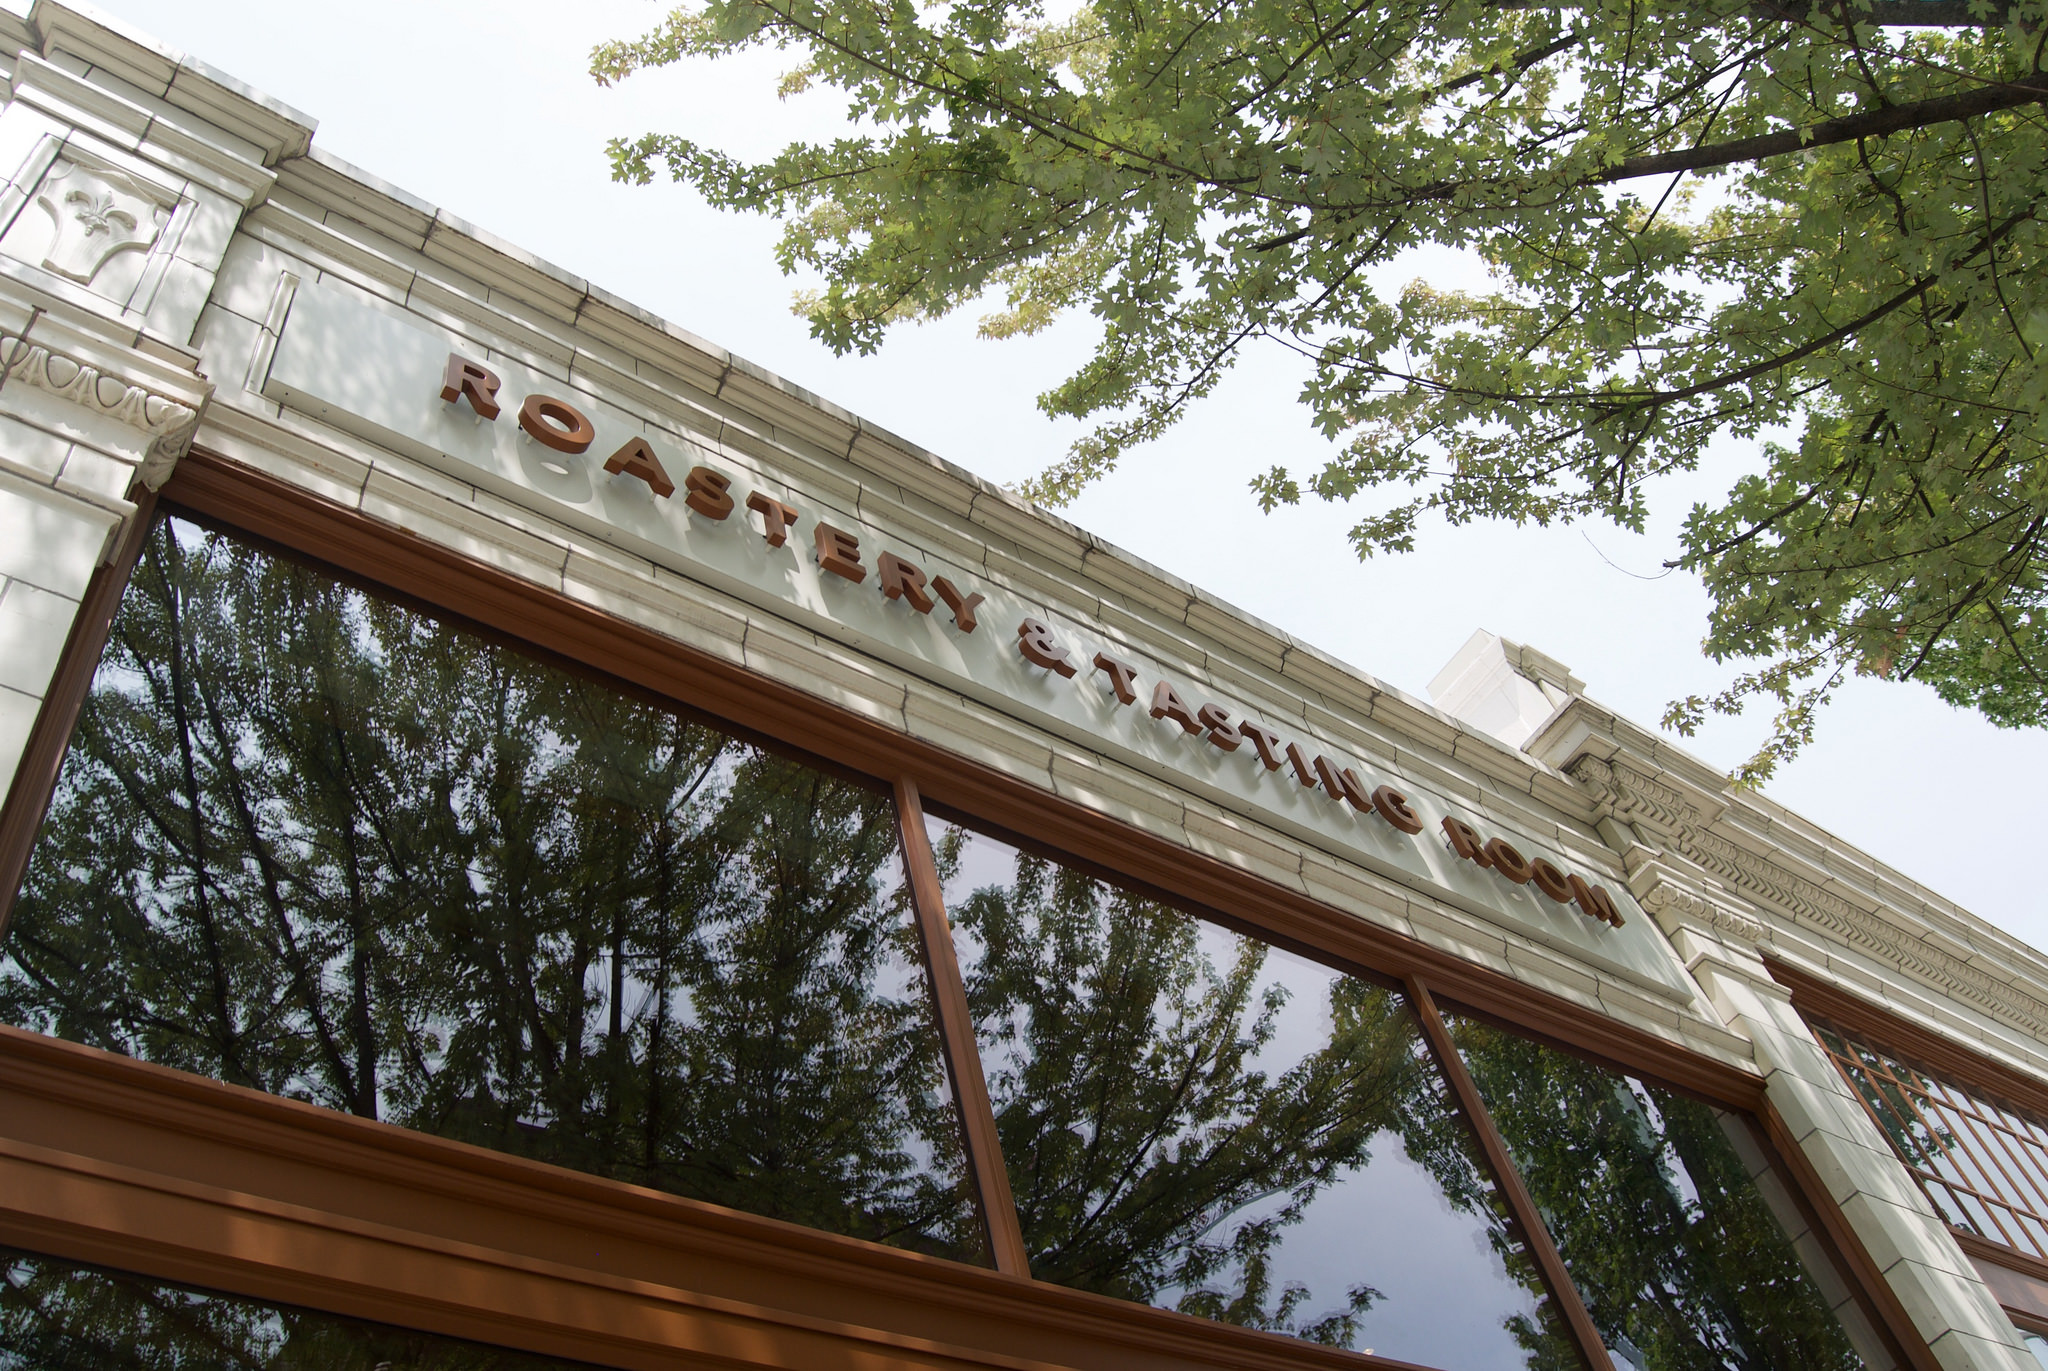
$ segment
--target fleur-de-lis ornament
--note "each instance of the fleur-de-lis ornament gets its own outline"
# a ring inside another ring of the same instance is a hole
[[[41,265],[80,283],[90,283],[113,254],[128,249],[147,249],[158,236],[158,203],[145,185],[121,173],[59,161],[45,180],[37,201],[54,219],[56,231]]]

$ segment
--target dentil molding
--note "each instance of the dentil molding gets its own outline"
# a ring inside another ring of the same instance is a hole
[[[1716,833],[1681,792],[1622,761],[1581,756],[1565,769],[1618,816],[1642,827],[1734,890],[1780,909],[1797,920],[1832,935],[1835,940],[1861,948],[1908,975],[1976,1003],[2038,1036],[2048,1036],[2048,1002],[2021,986],[2009,984],[1887,922],[1880,913],[1861,909],[1776,861]],[[1738,926],[1756,921],[1665,880],[1641,897],[1651,910],[1669,908],[1758,941]]]
[[[1691,919],[1751,944],[1770,942],[1771,932],[1766,924],[1710,896],[1690,889],[1669,879],[1659,879],[1639,897],[1642,904],[1654,914],[1664,914]]]

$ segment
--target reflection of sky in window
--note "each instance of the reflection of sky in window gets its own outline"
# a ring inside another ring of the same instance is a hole
[[[1701,1198],[1697,1184],[1677,1151],[1670,1142],[1663,1113],[1641,1082],[1631,1077],[1623,1077],[1616,1082],[1617,1093],[1634,1102],[1651,1131],[1651,1136],[1659,1140],[1658,1159],[1666,1179],[1680,1199],[1688,1218],[1697,1218],[1702,1212]]]
[[[1408,1155],[1398,1134],[1384,1130],[1372,1136],[1367,1164],[1349,1169],[1311,1202],[1298,1224],[1289,1229],[1275,1259],[1275,1283],[1300,1282],[1329,1304],[1347,1287],[1364,1282],[1383,1293],[1364,1317],[1359,1345],[1385,1356],[1463,1368],[1516,1367],[1522,1356],[1501,1323],[1512,1312],[1534,1317],[1536,1301],[1513,1284],[1491,1243],[1487,1218],[1455,1210],[1433,1177]],[[1288,992],[1272,1037],[1256,1058],[1258,1066],[1276,1077],[1328,1043],[1333,1030],[1331,991],[1344,975],[1279,949],[1267,949],[1261,988],[1278,984]],[[1203,943],[1234,951],[1240,937],[1205,925]]]
[[[1474,1371],[1507,1371],[1524,1365],[1524,1356],[1503,1324],[1514,1314],[1536,1319],[1536,1299],[1512,1280],[1491,1243],[1492,1217],[1455,1210],[1436,1180],[1408,1155],[1398,1134],[1384,1129],[1371,1137],[1367,1163],[1347,1169],[1313,1196],[1298,1221],[1284,1229],[1273,1258],[1274,1288],[1300,1283],[1312,1292],[1299,1311],[1308,1322],[1341,1309],[1348,1289],[1368,1284],[1382,1293],[1360,1320],[1357,1348],[1389,1357]],[[1330,1042],[1333,1029],[1331,993],[1344,974],[1268,946],[1246,1016],[1255,1015],[1270,987],[1285,992],[1269,1039],[1250,1056],[1248,1067],[1276,1079]],[[962,835],[957,867],[944,888],[950,910],[981,889],[1009,886],[1016,878],[1017,852],[1006,844],[930,819],[934,843],[943,849],[952,833]],[[1233,964],[1251,939],[1203,922],[1197,936],[1200,953],[1220,973]],[[1205,1240],[1216,1242],[1243,1224],[1280,1211],[1287,1195],[1264,1195],[1219,1219]],[[1019,1042],[986,1052],[991,1077],[1018,1064]],[[964,969],[976,964],[983,952],[969,930],[955,924],[955,935]],[[1154,1302],[1171,1308],[1184,1291],[1163,1288]],[[1411,1044],[1433,1077],[1435,1069],[1417,1039]]]
[[[1535,1300],[1512,1284],[1490,1243],[1485,1221],[1453,1209],[1433,1178],[1408,1156],[1397,1135],[1385,1131],[1373,1136],[1369,1165],[1351,1170],[1315,1198],[1299,1223],[1288,1231],[1275,1262],[1275,1281],[1305,1283],[1327,1304],[1347,1286],[1363,1282],[1384,1293],[1363,1318],[1359,1346],[1389,1357],[1483,1371],[1522,1366],[1521,1355],[1502,1323],[1513,1312],[1534,1316]]]

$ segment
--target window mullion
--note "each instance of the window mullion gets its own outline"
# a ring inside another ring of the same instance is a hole
[[[907,876],[932,988],[935,1012],[962,1121],[965,1145],[996,1269],[1006,1274],[1029,1277],[1028,1258],[994,1119],[975,1034],[916,782],[903,776],[894,785]]]
[[[1406,991],[1430,1047],[1475,1133],[1509,1210],[1520,1227],[1529,1250],[1573,1334],[1590,1371],[1614,1371],[1613,1363],[1529,1192],[1513,1162],[1442,1019],[1428,987],[1418,975],[1404,977]]]
[[[157,493],[138,483],[132,493],[136,507],[109,559],[97,569],[87,588],[18,767],[12,789],[0,797],[0,935],[4,935],[14,903],[69,746],[125,590],[156,521]]]

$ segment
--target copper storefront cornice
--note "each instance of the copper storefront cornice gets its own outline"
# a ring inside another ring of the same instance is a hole
[[[671,1367],[679,1350],[716,1364],[795,1367],[985,1367],[1027,1371],[1068,1366],[1157,1371],[1408,1366],[794,1226],[406,1130],[0,1026],[0,1108],[11,1124],[0,1146],[0,1238],[69,1258],[106,1262],[146,1274],[304,1303],[312,1293],[334,1311],[502,1343],[510,1333],[535,1350],[628,1366]],[[96,1140],[90,1159],[64,1146],[81,1135]]]

